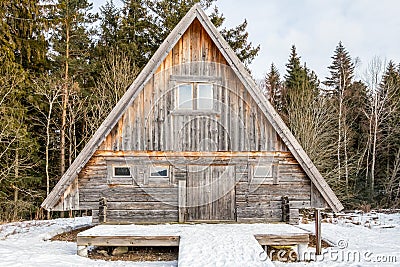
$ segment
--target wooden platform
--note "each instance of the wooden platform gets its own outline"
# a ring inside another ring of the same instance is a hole
[[[163,225],[100,225],[82,232],[78,234],[77,241],[78,255],[87,256],[87,246],[179,246],[178,266],[204,266],[205,264],[218,265],[223,261],[225,265],[234,266],[248,266],[249,262],[253,266],[272,266],[270,260],[266,256],[263,258],[259,255],[266,255],[262,246],[269,245],[293,245],[297,246],[299,256],[306,249],[309,241],[309,233],[296,227],[285,224],[167,224]],[[197,260],[193,263],[193,256]]]
[[[77,236],[77,245],[80,246],[179,246],[179,236]]]
[[[265,234],[258,234],[254,236],[258,242],[262,245],[278,246],[295,245],[306,243],[308,244],[309,242],[309,234],[287,234],[283,235]]]

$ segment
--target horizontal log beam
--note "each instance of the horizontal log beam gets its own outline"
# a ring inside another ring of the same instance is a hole
[[[179,246],[179,242],[180,240],[179,236],[77,236],[77,245],[80,246],[140,246]]]

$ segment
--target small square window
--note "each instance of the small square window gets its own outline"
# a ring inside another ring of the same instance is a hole
[[[213,109],[213,88],[211,84],[198,84],[197,99],[197,108],[200,109],[205,110],[209,110]]]
[[[180,84],[178,88],[178,108],[181,109],[193,109],[193,94],[192,85],[190,84]]]
[[[272,177],[272,166],[255,166],[254,169],[254,175],[252,176],[260,178],[267,177]]]
[[[129,167],[114,167],[114,177],[131,177],[131,175]]]
[[[150,169],[150,177],[169,177],[169,169],[168,167],[160,166],[152,166]]]

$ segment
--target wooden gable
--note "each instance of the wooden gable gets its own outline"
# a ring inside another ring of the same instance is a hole
[[[120,118],[116,125],[99,148],[99,150],[134,151],[287,151],[286,146],[263,113],[239,79],[199,21],[195,19],[163,61],[131,105]],[[212,83],[214,96],[214,109],[207,111],[177,111],[177,85],[192,82]]]

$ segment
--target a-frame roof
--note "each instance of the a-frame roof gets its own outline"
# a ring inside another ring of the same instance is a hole
[[[218,31],[198,4],[197,4],[189,10],[189,11],[164,41],[142,71],[135,80],[80,153],[42,204],[43,208],[50,210],[55,207],[68,188],[116,124],[122,115],[132,103],[147,82],[156,71],[158,67],[163,61],[191,24],[197,18],[227,61],[227,64],[231,67],[257,104],[310,179],[330,207],[336,212],[342,210],[343,206],[315,166],[281,118],[263,94],[242,63],[231,48]]]

